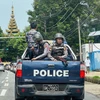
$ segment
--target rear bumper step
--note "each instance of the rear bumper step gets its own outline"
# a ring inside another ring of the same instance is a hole
[[[64,88],[62,89],[64,90],[54,91],[47,91],[39,90],[39,88],[34,84],[32,85],[18,85],[17,88],[17,94],[20,96],[69,96],[67,95],[71,96],[69,95],[74,96],[78,96],[83,94],[84,92],[84,86],[82,85],[68,85],[66,84]],[[42,86],[43,85],[39,86],[42,87]]]

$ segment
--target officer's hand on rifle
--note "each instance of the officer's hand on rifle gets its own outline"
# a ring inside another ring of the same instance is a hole
[[[58,58],[63,58],[60,56],[58,56]]]

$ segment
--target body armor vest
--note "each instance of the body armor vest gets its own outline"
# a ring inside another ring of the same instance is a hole
[[[62,44],[63,45],[58,46],[60,45],[54,45],[52,46],[52,50],[51,55],[54,57],[60,56],[64,55],[64,45]]]
[[[39,44],[38,43],[34,50],[35,54],[36,57],[44,53],[44,44],[48,42],[43,42]],[[44,58],[45,58],[45,57],[44,56]]]

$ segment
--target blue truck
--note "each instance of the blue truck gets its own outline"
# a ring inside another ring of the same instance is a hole
[[[25,51],[22,56],[22,59],[17,62],[17,67],[15,75],[15,100],[23,100],[26,98],[31,98],[51,99],[61,99],[59,98],[66,100],[83,100],[84,98],[84,80],[85,74],[84,65],[79,62],[81,61],[77,61],[77,59],[74,53],[71,48],[67,43],[66,45],[68,49],[68,53],[67,62],[68,63],[67,65],[65,64],[61,61],[51,61],[50,59],[46,58],[42,60],[38,60],[34,61],[28,60],[28,57],[26,56],[27,52],[27,48]]]

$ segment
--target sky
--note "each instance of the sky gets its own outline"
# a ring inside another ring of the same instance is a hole
[[[29,25],[28,21],[28,17],[27,12],[29,10],[33,10],[32,5],[32,4],[34,0],[4,0],[0,0],[0,25],[3,30],[3,32],[7,32],[4,30],[8,29],[8,25],[11,17],[11,11],[12,3],[14,7],[14,12],[17,25],[21,32],[22,30],[23,32],[24,27]],[[13,1],[13,3],[11,2]]]

